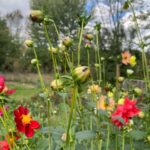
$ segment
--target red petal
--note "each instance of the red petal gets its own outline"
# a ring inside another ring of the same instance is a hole
[[[22,106],[21,105],[18,109],[20,114],[22,114],[20,115],[24,114],[24,107]]]
[[[25,132],[25,126],[23,124],[19,123],[17,123],[16,126],[17,126],[17,130],[23,133]]]
[[[26,137],[30,138],[33,137],[34,134],[34,130],[29,126],[27,126],[25,130],[25,133]]]
[[[40,128],[40,125],[37,121],[33,120],[32,119],[30,126],[32,129],[36,129]]]
[[[6,95],[10,95],[16,92],[16,90],[14,89],[10,89],[12,90],[7,90],[9,91],[5,92]]]
[[[18,110],[16,110],[18,109],[14,110],[14,113],[15,117],[20,118],[21,115],[20,114]]]
[[[27,115],[29,113],[28,108],[24,108],[24,114]]]

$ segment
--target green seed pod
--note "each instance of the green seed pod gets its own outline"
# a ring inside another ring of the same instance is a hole
[[[34,22],[39,23],[43,22],[44,16],[42,12],[43,11],[37,10],[31,10],[30,17],[30,19]]]
[[[63,40],[63,44],[67,47],[70,47],[72,44],[72,39],[69,37],[68,37]]]
[[[56,91],[57,90],[62,90],[63,88],[63,82],[59,79],[54,80],[52,81],[50,87],[51,85],[52,90]]]
[[[93,39],[93,35],[91,34],[87,34],[84,36],[87,40],[92,41]]]
[[[88,79],[90,75],[90,71],[89,67],[85,66],[81,66],[76,68],[75,68],[73,72],[73,77],[76,82],[81,83],[85,83],[83,82],[87,81],[87,79]]]
[[[32,63],[33,65],[37,63],[37,59],[32,59],[31,61],[31,65]]]
[[[48,50],[53,53],[56,54],[58,53],[58,48],[52,47],[50,48],[49,46]]]
[[[27,47],[33,47],[33,41],[31,40],[27,40],[24,42]]]
[[[134,91],[138,96],[142,95],[142,89],[141,89],[137,87],[135,89],[134,87]]]
[[[119,78],[118,76],[118,80],[121,84],[124,80],[124,77],[120,76]]]

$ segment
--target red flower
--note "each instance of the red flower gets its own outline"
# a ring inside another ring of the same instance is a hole
[[[135,116],[138,115],[138,114],[141,110],[136,107],[136,100],[130,100],[129,98],[125,98],[124,100],[124,104],[122,105],[118,105],[116,110],[111,116],[112,122],[119,127],[121,127],[129,122],[129,118],[130,119]],[[122,118],[124,121],[124,125],[123,123],[120,119]]]
[[[17,130],[20,132],[25,133],[25,134],[28,138],[33,137],[34,133],[34,129],[36,129],[40,128],[40,124],[36,121],[32,119],[32,117],[29,113],[28,109],[23,107],[24,106],[20,106],[18,109],[14,110],[15,119]]]
[[[10,150],[8,142],[4,140],[5,141],[0,141],[0,150]]]
[[[0,76],[0,93],[5,93],[3,94],[9,95],[15,93],[16,90],[14,89],[9,90],[7,86],[5,84],[5,77],[4,76]]]

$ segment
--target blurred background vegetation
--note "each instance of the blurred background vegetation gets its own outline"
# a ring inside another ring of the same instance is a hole
[[[18,25],[18,22],[22,19],[22,15],[20,11],[16,11],[11,13],[0,19],[0,68],[1,72],[9,72],[32,73],[36,72],[36,68],[31,65],[31,61],[34,57],[32,49],[28,49],[23,45],[24,39],[19,36],[20,30],[21,30],[19,26],[13,35],[12,32],[8,25],[12,23]],[[43,11],[49,17],[54,20],[62,38],[65,36],[75,37],[74,46],[79,39],[75,36],[79,28],[78,21],[78,15],[82,14],[87,15],[91,14],[91,20],[94,13],[94,8],[91,1],[91,6],[87,7],[88,0],[31,0],[30,5],[31,9],[39,9]],[[100,41],[99,42],[99,49],[101,56],[105,58],[106,72],[106,76],[108,81],[114,79],[115,70],[114,70],[118,56],[123,49],[123,44],[126,39],[125,31],[119,19],[119,14],[118,7],[115,8],[116,15],[114,20],[112,20],[113,24],[113,28],[103,27],[100,32],[99,37]],[[37,24],[33,24],[29,21],[26,22],[28,37],[33,39],[37,45],[37,50],[39,59],[41,64],[41,68],[44,73],[48,73],[48,72],[52,71],[52,62],[49,56],[48,52],[47,41],[44,34],[44,30],[42,25]],[[126,50],[129,50],[136,55],[138,62],[138,66],[135,71],[138,76],[134,78],[139,78],[139,76],[142,76],[141,63],[141,55],[139,51],[135,49],[131,49],[132,37],[136,36],[135,30],[130,30],[131,36],[132,36],[130,41],[126,46]],[[52,38],[53,46],[57,46],[58,42],[58,38],[55,31],[54,27],[51,23],[49,26],[49,33]],[[91,66],[94,66],[94,43],[90,50],[90,62]],[[82,60],[81,64],[86,64],[86,51],[84,47],[84,41],[83,43],[81,59]],[[92,33],[95,37],[95,32],[94,32],[86,28],[85,33]],[[93,0],[95,4],[99,1]],[[72,48],[76,51],[76,46]],[[110,2],[110,8],[112,3]],[[124,74],[126,72],[121,72]],[[99,23],[103,23],[102,21]],[[60,64],[61,67],[61,61]]]

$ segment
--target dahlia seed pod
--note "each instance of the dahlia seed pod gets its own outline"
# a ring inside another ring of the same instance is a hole
[[[31,61],[31,65],[32,63],[33,65],[37,63],[37,59],[32,59]]]
[[[69,37],[68,37],[63,40],[63,44],[67,47],[70,47],[72,44],[72,39]]]
[[[33,22],[40,23],[43,21],[44,17],[44,16],[42,12],[43,11],[37,10],[31,10],[30,17],[30,18]]]
[[[145,114],[142,110],[138,115],[139,118],[143,119],[145,116]]]
[[[57,80],[53,80],[51,83],[51,85],[50,85],[53,90],[62,90],[63,88],[63,82],[59,79],[55,79]]]
[[[135,89],[134,87],[134,91],[138,96],[142,95],[142,89],[141,89],[137,87]]]
[[[27,40],[24,42],[27,47],[33,47],[33,41],[31,40]]]
[[[121,84],[124,80],[124,77],[120,76],[119,78],[118,76],[118,80]]]
[[[75,68],[73,72],[73,77],[76,82],[83,83],[86,81],[88,80],[86,79],[88,79],[90,75],[90,71],[89,67],[85,66],[82,66]]]
[[[91,34],[86,34],[85,37],[87,40],[92,41],[93,39],[93,35]]]
[[[48,50],[53,53],[56,54],[58,53],[58,48],[53,47],[49,47]]]

